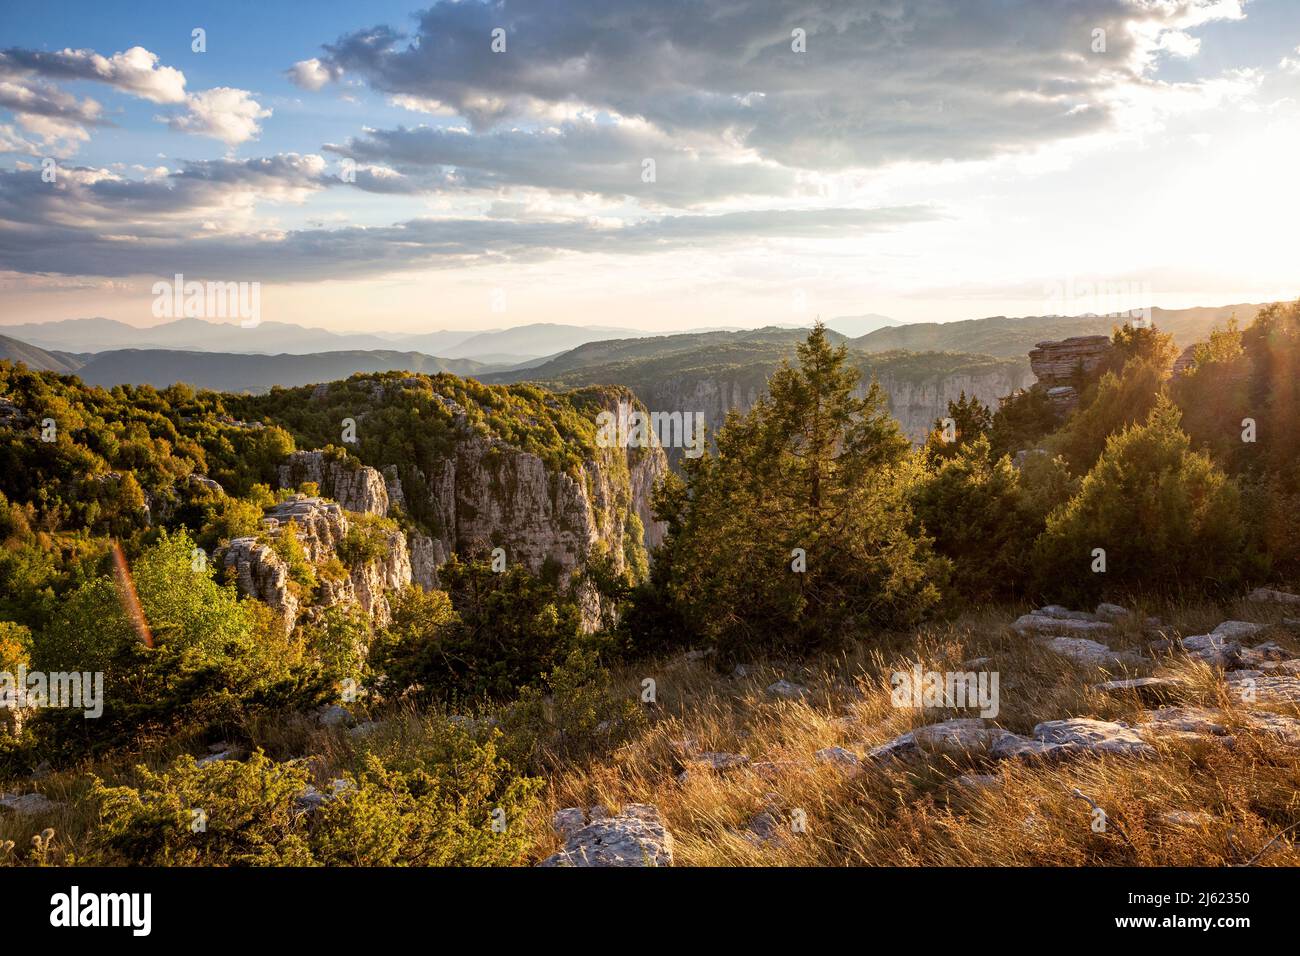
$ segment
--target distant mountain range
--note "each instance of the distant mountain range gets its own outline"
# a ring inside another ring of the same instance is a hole
[[[188,318],[143,330],[104,318],[7,326],[0,338],[0,356],[38,369],[75,374],[91,385],[149,384],[162,388],[180,380],[198,388],[237,392],[255,392],[342,379],[354,373],[399,370],[418,372],[446,371],[492,383],[531,380],[561,387],[601,383],[629,385],[646,401],[669,401],[683,408],[706,404],[719,416],[729,407],[746,407],[763,388],[768,374],[807,332],[803,326],[654,335],[607,327],[537,324],[485,332],[436,332],[410,337],[385,333],[346,335],[269,321],[251,329]],[[941,407],[954,383],[988,401],[999,390],[1018,386],[1028,373],[1027,352],[1040,341],[1077,335],[1109,333],[1117,321],[1111,317],[1083,316],[992,317],[958,322],[901,325],[882,315],[861,315],[828,320],[832,339],[861,354],[859,368],[889,378],[897,391],[893,405],[911,429],[927,423],[933,407]],[[1152,309],[1152,319],[1183,347],[1203,338],[1234,315],[1243,327],[1252,321],[1259,305],[1241,305],[1179,310]],[[396,348],[408,342],[424,342],[428,348]],[[326,344],[317,351],[304,351],[313,341]],[[914,411],[903,413],[899,403],[908,402]],[[202,348],[174,344],[202,342]]]
[[[1075,316],[993,317],[944,323],[917,323],[881,328],[852,340],[852,346],[863,351],[876,352],[903,349],[914,351],[951,351],[983,354],[998,357],[1022,357],[1040,341],[1061,339],[1072,336],[1110,333],[1122,320],[1106,316]],[[1205,338],[1213,328],[1223,326],[1234,314],[1241,327],[1249,325],[1261,307],[1257,304],[1238,304],[1215,307],[1202,307],[1177,310],[1151,308],[1151,320],[1156,327],[1171,334],[1181,349]]]
[[[189,317],[146,328],[139,328],[103,317],[50,322],[0,326],[2,334],[48,350],[91,353],[125,349],[158,349],[245,354],[310,354],[324,352],[392,350],[451,358],[465,358],[498,365],[515,364],[556,354],[591,341],[614,337],[645,336],[647,332],[603,326],[577,326],[543,323],[489,331],[447,330],[415,334],[383,333],[339,333],[282,322],[265,321],[251,328]]]
[[[308,355],[258,355],[147,349],[129,349],[77,354],[41,349],[6,336],[0,336],[0,358],[23,362],[30,368],[78,375],[86,384],[107,387],[122,384],[147,384],[162,388],[181,381],[196,388],[220,391],[262,393],[276,385],[291,387],[344,379],[357,372],[400,371],[434,373],[447,371],[460,376],[479,376],[503,366],[392,350],[360,350],[325,352]]]

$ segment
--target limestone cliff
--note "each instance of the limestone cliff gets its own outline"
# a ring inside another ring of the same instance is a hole
[[[453,553],[486,557],[500,547],[508,564],[519,563],[566,586],[594,555],[607,556],[616,571],[641,564],[663,537],[663,527],[651,519],[652,488],[668,468],[662,448],[600,448],[594,441],[596,415],[636,399],[625,389],[591,389],[575,395],[554,395],[529,388],[510,410],[510,419],[492,418],[507,402],[499,392],[449,377],[441,378],[357,379],[306,389],[304,404],[334,407],[356,420],[359,433],[369,438],[372,416],[400,414],[412,433],[396,435],[388,428],[378,454],[363,440],[354,448],[295,451],[277,470],[281,489],[294,490],[311,481],[324,499],[301,496],[267,511],[268,534],[275,535],[292,519],[309,558],[318,564],[340,554],[340,546],[358,515],[386,518],[401,529],[386,546],[392,561],[348,569],[347,582],[322,582],[312,597],[295,599],[273,549],[251,538],[232,542],[226,559],[243,592],[261,597],[291,620],[305,600],[326,604],[353,600],[382,617],[387,613],[386,591],[412,581],[427,590],[439,586],[438,571]],[[525,434],[527,426],[544,427],[556,442],[549,455]],[[578,594],[589,622],[594,622],[600,610],[589,588]]]
[[[399,530],[377,529],[384,539],[380,558],[343,562],[344,575],[315,571],[316,585],[312,590],[292,580],[289,564],[274,546],[286,534],[293,533],[313,568],[320,569],[330,561],[348,556],[344,544],[355,522],[338,503],[299,495],[268,509],[263,520],[264,535],[235,538],[225,550],[221,563],[242,594],[258,598],[276,611],[290,628],[309,610],[355,602],[379,624],[386,623],[390,615],[387,593],[412,583],[412,574],[405,533]]]

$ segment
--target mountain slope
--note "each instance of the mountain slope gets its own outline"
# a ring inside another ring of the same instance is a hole
[[[854,348],[871,353],[902,349],[917,351],[952,351],[978,353],[1007,358],[1023,356],[1040,341],[1083,335],[1108,334],[1123,320],[1104,316],[1048,316],[1014,317],[997,316],[947,323],[918,323],[878,329],[851,341]],[[1180,348],[1205,339],[1213,328],[1224,325],[1234,314],[1242,327],[1250,324],[1260,306],[1253,303],[1177,310],[1151,309],[1151,318],[1154,326],[1172,334]]]
[[[75,373],[83,364],[78,357],[65,352],[48,351],[7,336],[0,335],[0,359],[24,363],[28,368],[39,371],[52,371],[64,374]]]
[[[483,375],[485,382],[533,381],[560,388],[612,383],[630,388],[651,411],[703,413],[710,434],[720,426],[729,410],[747,411],[765,391],[768,378],[783,359],[793,359],[796,345],[807,337],[807,330],[770,328],[749,332],[712,332],[594,343],[575,349],[537,367]],[[1023,355],[1013,359],[945,352],[895,352],[872,354],[851,349],[865,389],[875,377],[889,395],[890,409],[911,439],[921,440],[937,417],[945,413],[947,402],[963,392],[995,407],[998,399],[1034,381]],[[676,461],[681,449],[669,449],[669,459]],[[831,332],[833,342],[845,339]]]
[[[447,359],[417,353],[386,350],[327,352],[307,355],[268,355],[218,354],[184,351],[127,349],[107,352],[92,356],[76,373],[89,385],[147,384],[162,388],[181,381],[199,389],[234,392],[265,392],[273,386],[290,387],[344,379],[358,372],[406,371],[431,373],[450,372],[460,375],[474,375],[491,366],[464,359]]]

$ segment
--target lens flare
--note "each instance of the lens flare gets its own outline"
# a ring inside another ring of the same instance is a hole
[[[119,543],[114,539],[112,546],[115,582],[121,604],[137,634],[145,645],[150,648],[154,647],[153,637],[142,609],[128,564]]]

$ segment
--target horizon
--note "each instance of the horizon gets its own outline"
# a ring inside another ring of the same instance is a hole
[[[129,19],[94,5],[64,2],[10,11],[0,49],[0,293],[5,325],[99,316],[149,328],[154,284],[180,273],[205,282],[258,283],[262,318],[347,334],[368,325],[395,334],[503,329],[535,324],[598,325],[661,334],[707,328],[748,329],[875,313],[909,324],[999,316],[1074,315],[1294,299],[1299,293],[1288,262],[1287,225],[1300,210],[1289,162],[1300,140],[1300,8],[1277,0],[1181,0],[1158,6],[1092,0],[1058,11],[1029,3],[888,10],[824,1],[797,14],[751,0],[715,17],[628,0],[595,17],[577,7],[383,0],[362,11],[342,2],[320,4],[307,19],[282,9],[189,11],[147,2]]]

